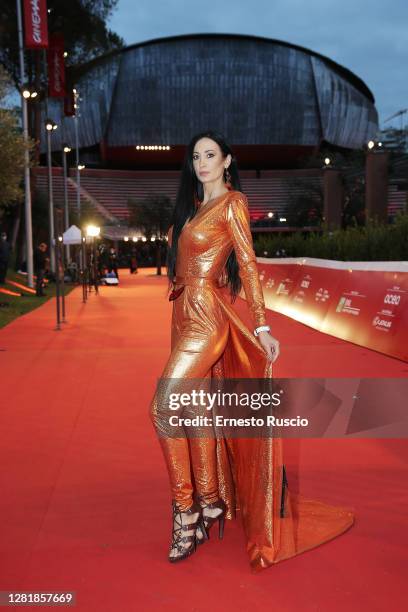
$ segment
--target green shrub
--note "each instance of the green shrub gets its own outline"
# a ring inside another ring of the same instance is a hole
[[[287,257],[310,257],[343,261],[399,261],[408,260],[408,214],[404,212],[397,215],[393,224],[387,225],[371,222],[364,227],[350,227],[343,230],[314,232],[306,235],[300,232],[289,235],[279,234],[265,234],[254,237],[254,248],[258,257],[274,257],[278,250],[284,249]]]

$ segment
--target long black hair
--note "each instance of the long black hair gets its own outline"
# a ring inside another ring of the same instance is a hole
[[[202,201],[204,197],[204,191],[202,183],[197,178],[193,165],[193,154],[196,143],[202,138],[210,138],[218,144],[224,157],[230,154],[232,160],[228,168],[230,176],[229,182],[232,189],[242,191],[238,173],[237,163],[231,148],[220,133],[210,130],[195,135],[188,144],[181,172],[181,177],[171,222],[173,227],[171,245],[167,251],[167,272],[170,287],[176,272],[176,263],[179,237],[184,225],[194,217],[198,209],[196,201]],[[239,293],[242,286],[235,252],[233,249],[227,260],[225,268],[227,283],[230,289],[230,294],[233,302]]]

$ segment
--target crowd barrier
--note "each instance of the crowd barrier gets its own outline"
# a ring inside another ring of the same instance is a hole
[[[267,308],[283,314],[322,332],[380,352],[408,362],[408,262],[344,262],[310,258],[290,258],[276,259],[258,258],[257,262]]]

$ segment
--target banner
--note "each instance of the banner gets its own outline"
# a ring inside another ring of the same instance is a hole
[[[64,98],[66,94],[65,87],[65,77],[64,54],[64,40],[62,34],[53,34],[50,38],[50,43],[48,51],[48,91],[49,97],[53,97]]]
[[[25,44],[26,48],[33,49],[48,48],[48,42],[47,9],[46,0],[24,0],[24,18]]]
[[[258,257],[258,268],[267,307],[281,313],[322,332],[403,360],[408,362],[408,264],[403,262],[340,262],[303,258],[267,259]]]

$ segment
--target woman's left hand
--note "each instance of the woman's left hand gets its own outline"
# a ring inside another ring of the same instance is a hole
[[[272,363],[278,358],[280,351],[279,341],[274,338],[269,332],[265,331],[260,331],[258,337],[258,338],[267,355],[268,359],[272,361]]]

